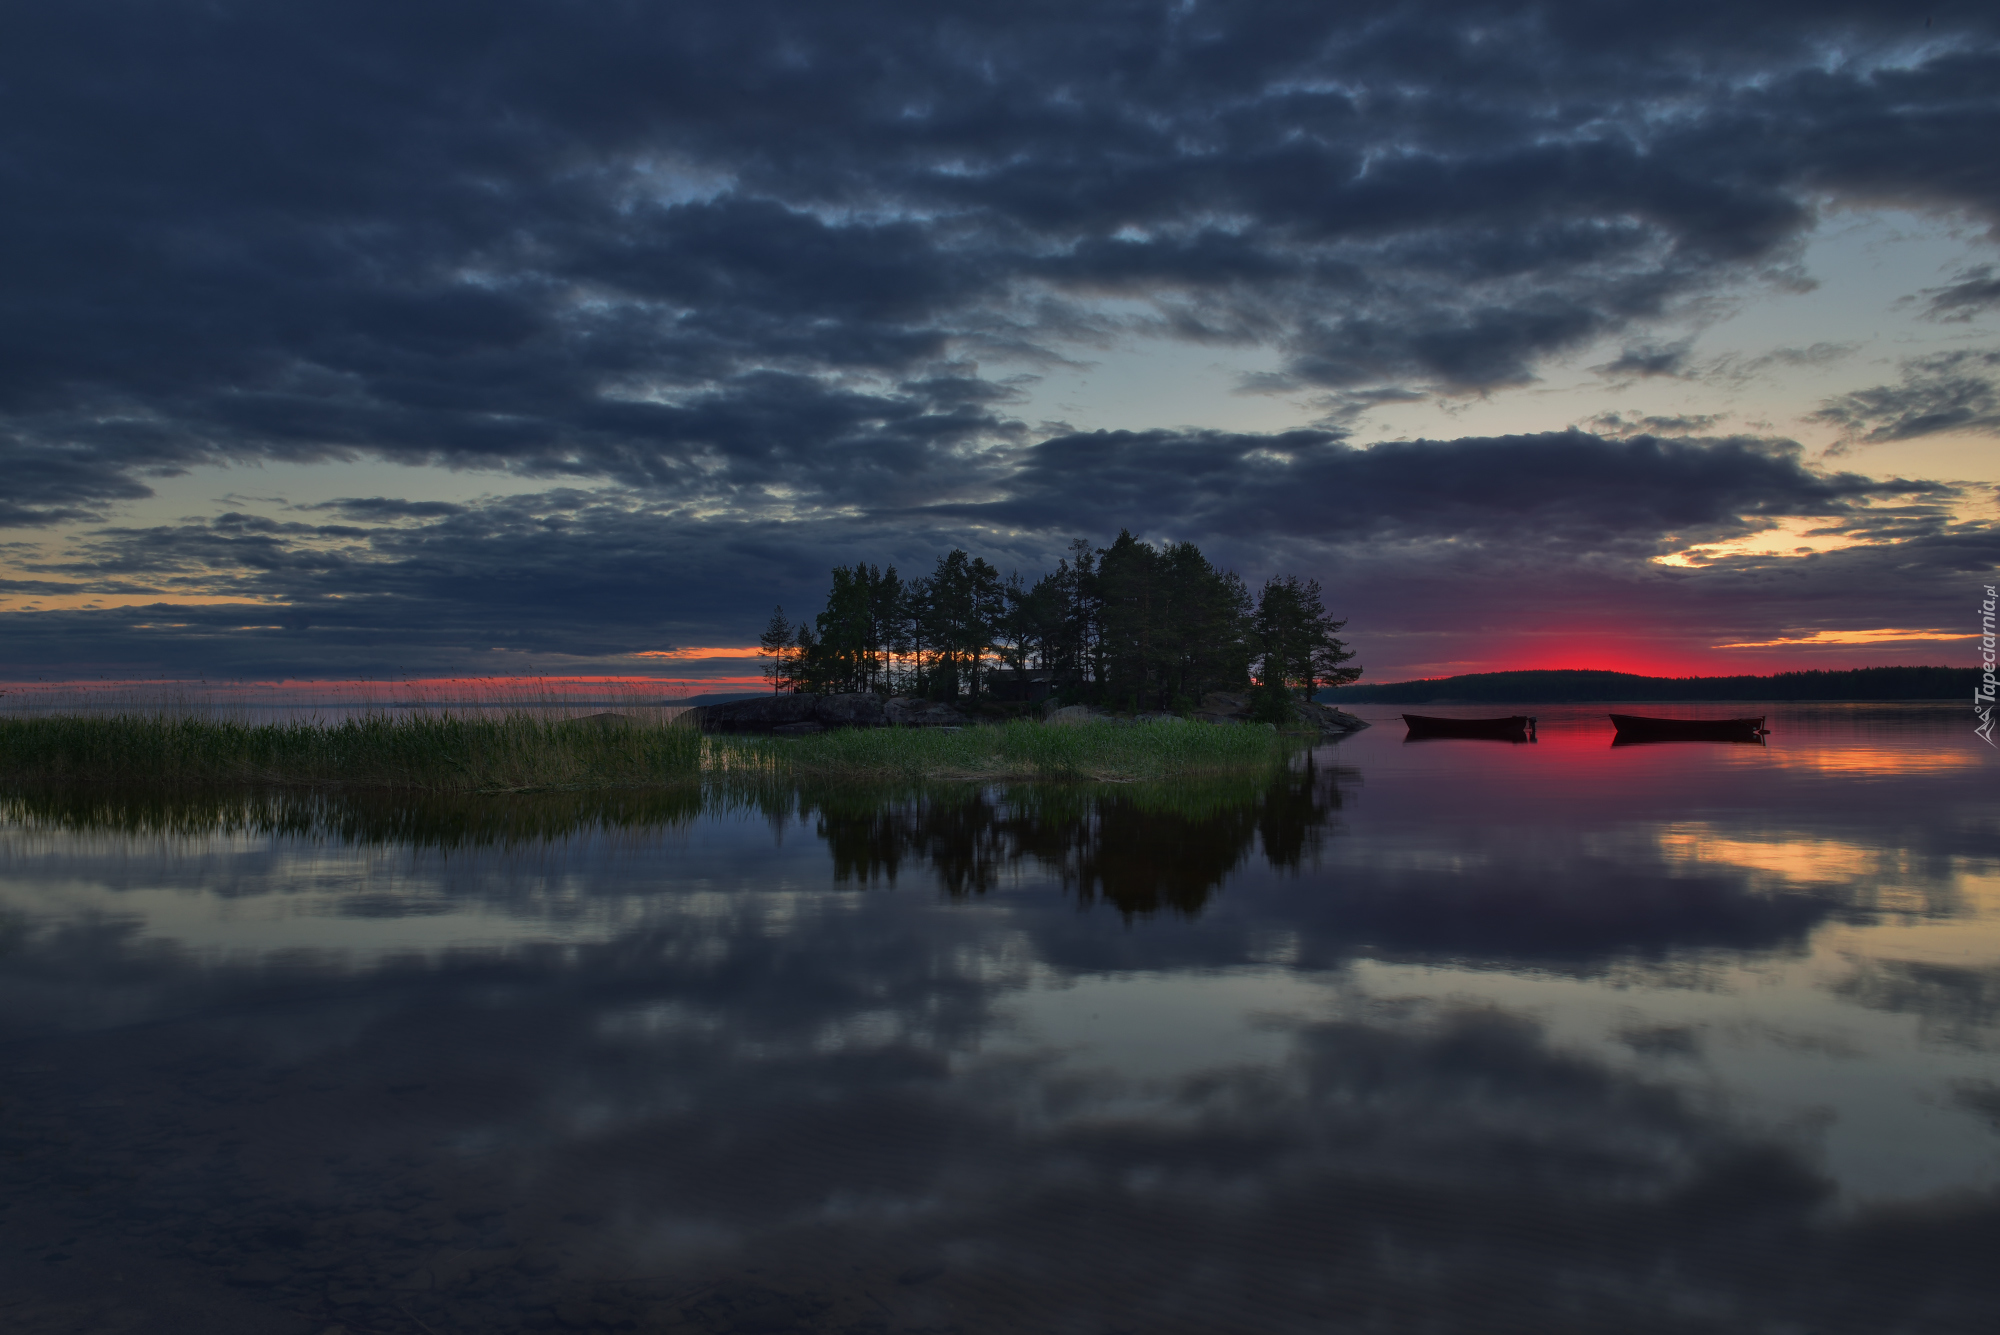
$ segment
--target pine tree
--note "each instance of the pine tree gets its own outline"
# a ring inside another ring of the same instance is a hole
[[[771,682],[774,694],[778,693],[785,674],[786,661],[793,644],[793,628],[787,620],[781,606],[776,606],[766,628],[759,638],[759,656],[767,659],[761,670],[763,677]]]
[[[1259,597],[1251,639],[1258,684],[1258,716],[1274,721],[1289,721],[1289,705],[1294,697],[1308,699],[1319,686],[1341,685],[1359,678],[1361,669],[1342,666],[1355,656],[1335,634],[1346,622],[1333,619],[1325,610],[1319,582],[1288,575],[1268,580]]]
[[[1103,676],[1100,597],[1097,575],[1096,553],[1087,539],[1077,538],[1070,543],[1069,556],[1059,560],[1057,570],[1042,582],[1055,607],[1057,626],[1052,638],[1049,666],[1053,673],[1060,698],[1071,704],[1096,699]]]
[[[1287,575],[1267,582],[1254,604],[1241,578],[1215,567],[1193,542],[1154,547],[1123,530],[1107,549],[1076,538],[1053,572],[1027,585],[1017,573],[1003,581],[993,566],[959,548],[945,554],[928,576],[905,581],[895,571],[862,564],[834,568],[825,608],[812,622],[789,626],[778,608],[760,643],[767,679],[797,691],[881,691],[951,699],[982,694],[988,662],[996,657],[1016,672],[1047,671],[1059,697],[1068,702],[1094,701],[1125,708],[1188,710],[1213,691],[1239,689],[1255,674],[1264,716],[1289,722],[1291,699],[1361,675],[1344,664],[1354,656],[1334,634],[1345,624],[1326,615],[1319,584]]]
[[[867,635],[868,672],[862,689],[876,689],[876,682],[885,693],[892,690],[891,673],[894,655],[905,650],[906,638],[901,611],[904,599],[902,583],[894,567],[878,572],[870,566],[867,599]]]
[[[995,640],[996,626],[1004,612],[1004,597],[997,568],[957,548],[943,557],[926,581],[921,617],[922,637],[930,646],[930,660],[926,671],[929,696],[939,699],[957,699],[962,690],[978,696],[982,669]]]
[[[794,650],[787,660],[787,668],[784,680],[794,693],[817,693],[825,690],[828,676],[825,660],[813,628],[802,620],[795,628]]]
[[[817,618],[817,642],[823,689],[842,692],[865,690],[873,668],[870,657],[872,571],[858,562],[853,568],[834,567],[826,608]]]
[[[1240,688],[1248,678],[1251,600],[1240,576],[1215,568],[1193,543],[1168,544],[1161,553],[1161,583],[1167,611],[1162,629],[1163,706],[1181,711],[1196,705],[1211,691]]]

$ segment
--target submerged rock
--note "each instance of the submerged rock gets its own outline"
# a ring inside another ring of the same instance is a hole
[[[848,726],[867,727],[882,726],[889,722],[886,705],[893,702],[873,693],[848,693],[817,696],[816,721],[826,727],[841,727]]]
[[[1318,731],[1324,735],[1342,736],[1370,726],[1366,721],[1337,708],[1316,702],[1294,700],[1290,706],[1296,727]],[[1204,696],[1194,717],[1198,720],[1217,724],[1241,724],[1251,721],[1255,702],[1249,693],[1214,692]]]
[[[609,711],[574,717],[566,721],[572,724],[584,724],[605,728],[634,725],[638,722],[633,717],[625,714]]]
[[[1195,715],[1205,721],[1224,722],[1241,722],[1248,718],[1251,706],[1248,694],[1213,692],[1203,696]]]
[[[1293,704],[1294,711],[1300,722],[1309,727],[1317,727],[1323,734],[1336,735],[1345,735],[1371,726],[1367,721],[1338,708],[1312,701],[1300,701]]]
[[[700,707],[697,712],[702,730],[713,732],[769,732],[785,726],[805,722],[816,722],[818,696],[793,694],[775,694],[771,696],[724,702]]]

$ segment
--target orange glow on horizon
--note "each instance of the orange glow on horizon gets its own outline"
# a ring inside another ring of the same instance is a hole
[[[1817,631],[1807,635],[1787,638],[1714,645],[1715,649],[1738,649],[1779,647],[1784,648],[1823,645],[1864,645],[1886,643],[1958,641],[1980,638],[1976,633],[1960,633],[1938,630],[1885,629],[1846,631]]]
[[[1662,678],[1754,676],[1809,670],[1841,671],[1882,666],[1970,666],[1965,642],[1977,637],[1956,631],[1892,628],[1865,631],[1800,633],[1797,638],[1715,643],[1714,631],[1702,641],[1677,629],[1663,633],[1640,626],[1596,624],[1564,627],[1525,626],[1496,633],[1488,631],[1457,640],[1429,633],[1350,639],[1366,669],[1363,685],[1498,672],[1575,670],[1615,672]]]
[[[694,647],[664,650],[637,651],[627,656],[642,659],[691,660],[718,659],[752,659],[759,656],[761,650],[756,646],[742,647]]]
[[[125,608],[159,609],[163,615],[189,610],[226,606],[267,609],[275,613],[289,613],[294,610],[290,605],[259,597],[204,593],[197,598],[169,596],[156,591],[134,594],[82,592],[72,594],[54,593],[20,593],[0,592],[0,611],[24,613],[83,610],[105,610]]]

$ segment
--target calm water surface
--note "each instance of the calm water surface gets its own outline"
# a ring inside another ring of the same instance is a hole
[[[1392,714],[1272,783],[587,796],[447,802],[19,794],[0,799],[0,1329],[14,1331],[1077,1331],[1991,1331],[2000,1314],[2000,767],[1959,706],[1773,708],[1769,744],[1612,747],[1601,709],[1541,706],[1538,743],[1405,742]]]

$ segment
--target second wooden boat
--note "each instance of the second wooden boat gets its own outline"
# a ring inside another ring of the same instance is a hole
[[[1648,741],[1683,740],[1739,741],[1759,741],[1764,734],[1765,716],[1722,719],[1676,719],[1618,714],[1609,714],[1619,740]]]
[[[1531,741],[1536,719],[1526,716],[1472,719],[1403,714],[1409,739],[1460,738],[1518,741]]]

